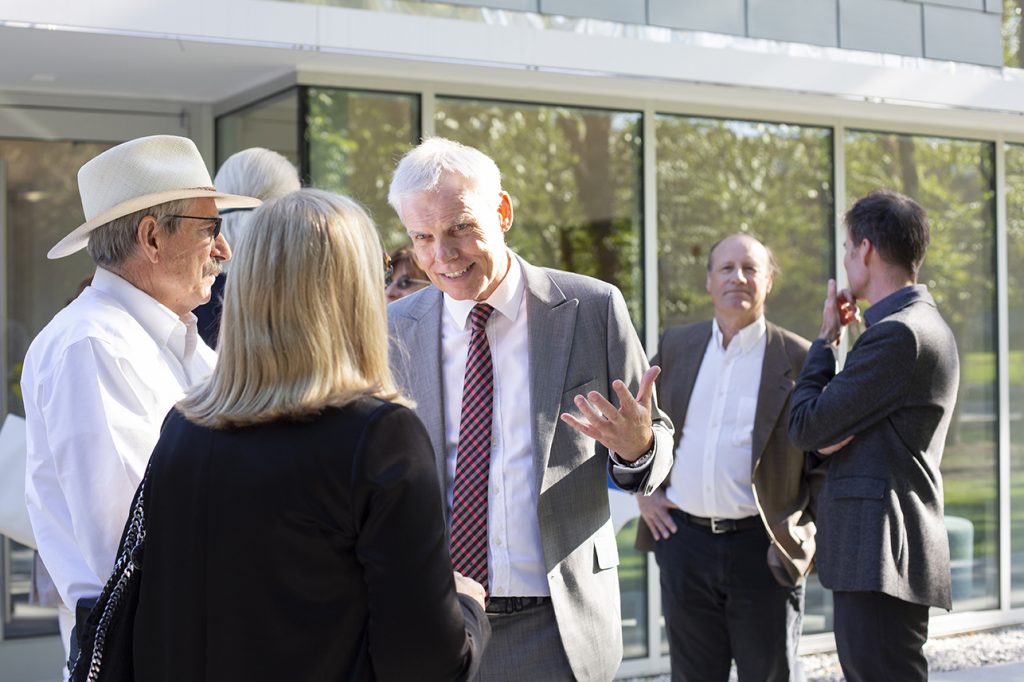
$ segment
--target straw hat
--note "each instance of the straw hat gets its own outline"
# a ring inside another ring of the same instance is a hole
[[[86,247],[91,231],[117,218],[170,201],[193,198],[214,198],[218,209],[255,207],[262,203],[259,199],[219,192],[215,189],[203,159],[193,141],[183,137],[162,135],[135,139],[107,150],[83,165],[78,174],[78,183],[86,221],[57,243],[46,255],[51,259],[63,258]]]

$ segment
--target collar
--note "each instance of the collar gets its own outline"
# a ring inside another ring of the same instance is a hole
[[[510,263],[508,272],[500,284],[485,301],[504,316],[513,321],[517,319],[525,291],[525,282],[521,265],[517,257],[508,251]],[[454,300],[446,292],[443,296],[445,307],[460,329],[465,329],[469,314],[474,306],[481,301],[469,300]]]
[[[913,284],[897,290],[871,306],[865,311],[864,318],[867,326],[873,325],[910,304],[918,301],[922,301],[934,306],[934,301],[925,284]]]
[[[733,343],[738,343],[742,352],[746,353],[750,351],[766,333],[766,322],[763,315],[758,317],[755,321],[743,328],[734,336]],[[718,321],[714,320],[712,327],[712,337],[717,348],[727,350],[723,348],[723,344],[724,336],[720,328]]]
[[[125,308],[130,315],[135,318],[151,337],[163,345],[167,345],[174,334],[180,334],[189,327],[194,327],[197,319],[191,312],[181,317],[149,295],[118,275],[101,267],[97,267],[91,286],[106,295],[114,299]]]

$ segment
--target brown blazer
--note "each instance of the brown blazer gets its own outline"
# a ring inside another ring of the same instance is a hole
[[[807,468],[805,455],[791,443],[788,434],[790,397],[810,345],[806,340],[768,321],[766,346],[752,436],[752,479],[756,504],[772,541],[767,556],[768,565],[776,579],[781,585],[794,586],[800,584],[811,568],[815,549],[815,528],[811,506],[811,485],[824,478],[824,470]],[[661,365],[662,371],[657,383],[660,406],[677,426],[674,437],[674,450],[678,447],[694,385],[712,332],[711,320],[669,328],[662,336],[658,354],[651,363]],[[635,546],[642,551],[653,551],[654,541],[646,524],[640,522]]]

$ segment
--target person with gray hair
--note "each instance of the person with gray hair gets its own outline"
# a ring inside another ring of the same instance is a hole
[[[214,352],[198,337],[193,309],[209,299],[213,282],[232,253],[220,230],[219,209],[255,207],[260,200],[216,191],[195,143],[179,136],[154,136],[133,140],[109,149],[82,166],[77,178],[86,220],[49,251],[48,258],[61,258],[86,248],[97,267],[91,284],[52,319],[31,344],[25,359],[22,385],[27,423],[26,502],[39,553],[61,596],[59,617],[64,645],[72,661],[78,644],[71,628],[79,630],[111,571],[128,511],[167,412],[191,384],[207,377],[215,362]]]
[[[672,424],[658,408],[652,387],[659,370],[649,367],[620,291],[610,284],[576,274],[534,267],[507,248],[504,238],[513,221],[513,207],[495,162],[477,149],[434,137],[405,155],[395,172],[388,197],[411,238],[416,261],[433,285],[388,305],[392,367],[397,381],[417,403],[416,411],[429,432],[445,498],[453,566],[489,589],[487,611],[493,633],[478,680],[612,680],[620,664],[622,653],[616,541],[609,510],[608,475],[623,489],[650,495],[667,475],[672,465]]]
[[[283,196],[299,189],[301,185],[298,173],[294,165],[283,155],[265,148],[253,147],[232,154],[221,166],[214,179],[214,184],[219,191],[254,197],[264,201]],[[193,311],[197,317],[199,334],[211,348],[216,348],[218,338],[226,277],[229,266],[225,264],[224,270],[215,280],[209,301]],[[222,232],[229,243],[235,243],[247,227],[251,218],[251,208],[228,208],[221,211]]]

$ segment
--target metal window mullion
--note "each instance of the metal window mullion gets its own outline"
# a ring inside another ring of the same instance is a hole
[[[643,233],[643,273],[645,348],[649,356],[657,351],[660,323],[657,243],[658,233],[657,162],[656,114],[654,108],[646,107],[642,115],[642,143]]]
[[[642,261],[643,273],[645,349],[649,356],[657,351],[660,321],[659,316],[657,244],[658,234],[657,161],[656,111],[648,105],[642,112],[642,173],[643,203],[643,252]],[[661,602],[659,569],[652,553],[647,553],[647,607],[648,660],[654,663],[662,658],[660,650],[661,632],[660,619],[662,606]],[[638,523],[645,523],[642,517]]]
[[[833,241],[833,257],[837,290],[848,286],[847,276],[843,263],[844,242],[846,237],[843,219],[845,211],[846,199],[846,171],[845,158],[846,126],[840,119],[833,128],[833,173],[834,181],[833,188],[834,210]],[[846,354],[849,348],[849,334],[844,334],[839,347],[839,361],[840,367],[845,361]],[[824,300],[824,289],[822,299]]]
[[[1009,303],[1007,209],[1005,153],[1005,143],[1002,135],[997,135],[995,142],[996,244],[997,322],[998,441],[997,460],[998,480],[998,528],[999,602],[1001,610],[1006,611],[1011,608],[1012,595],[1011,536],[1011,458],[1009,362]]]
[[[436,122],[437,96],[436,91],[432,88],[425,88],[420,91],[420,139],[434,136],[436,133]]]

